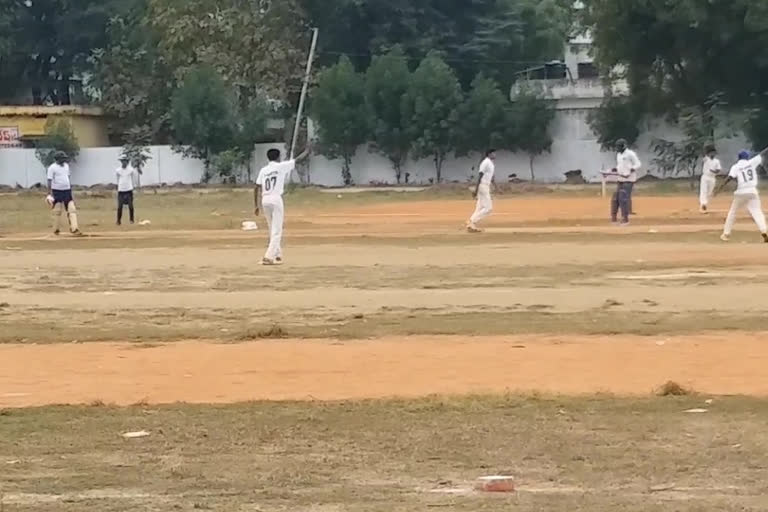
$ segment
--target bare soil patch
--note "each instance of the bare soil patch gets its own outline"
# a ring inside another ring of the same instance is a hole
[[[624,395],[649,395],[670,379],[696,391],[714,394],[768,396],[768,347],[765,332],[753,334],[639,337],[629,336],[586,337],[580,336],[422,337],[364,341],[307,341],[285,340],[242,343],[231,345],[194,342],[143,346],[116,343],[32,346],[0,345],[0,406],[19,407],[63,403],[90,403],[96,401],[113,404],[193,402],[198,403],[228,403],[253,400],[337,400],[503,392],[538,392],[567,395],[605,393]]]

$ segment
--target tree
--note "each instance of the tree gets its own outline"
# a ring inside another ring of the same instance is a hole
[[[768,5],[761,0],[714,0],[703,2],[696,0],[621,2],[613,0],[590,0],[583,11],[585,22],[593,33],[598,64],[605,70],[627,79],[633,96],[642,109],[650,113],[669,115],[674,121],[686,107],[706,110],[713,96],[729,107],[749,107],[768,90],[768,60],[762,51],[768,43]]]
[[[216,71],[206,66],[201,66],[190,71],[172,98],[171,119],[176,142],[184,147],[185,156],[200,158],[209,163],[212,156],[227,149],[234,136],[234,127],[232,126],[233,106],[226,83]]]
[[[12,96],[20,92],[31,91],[34,104],[71,104],[70,94],[72,81],[90,72],[92,67],[89,59],[93,51],[107,45],[106,28],[110,17],[120,13],[136,0],[82,0],[75,2],[64,0],[6,0],[5,7],[0,7],[0,29],[5,24],[8,30],[0,30],[0,81],[6,83],[5,94]]]
[[[190,70],[179,89],[173,94],[171,112],[171,120],[178,149],[183,155],[199,158],[205,162],[207,171],[206,178],[211,178],[210,171],[224,169],[230,172],[234,167],[229,163],[239,155],[241,166],[247,166],[254,144],[264,136],[266,124],[266,108],[263,102],[239,98],[233,90],[216,71],[206,66],[200,66]],[[222,177],[232,179],[230,175],[224,175]],[[217,168],[211,165],[217,161]],[[217,156],[227,152],[226,156]]]
[[[508,84],[514,73],[531,65],[562,56],[562,49],[569,32],[571,0],[354,0],[300,0],[314,26],[319,26],[322,34],[320,42],[321,58],[329,59],[341,51],[355,56],[354,62],[358,70],[367,69],[373,55],[400,45],[411,62],[420,62],[429,51],[438,50],[443,54],[444,60],[453,66],[462,84],[467,86],[479,72]]]
[[[140,177],[143,173],[143,170],[147,163],[152,158],[148,148],[151,143],[152,134],[141,127],[136,127],[128,131],[125,136],[126,140],[122,153],[128,158],[131,164],[137,171]]]
[[[549,102],[534,91],[529,89],[523,89],[516,98],[510,110],[510,118],[509,125],[512,132],[510,136],[517,149],[527,152],[529,157],[531,180],[535,182],[534,162],[536,157],[551,150],[553,140],[549,131],[550,126],[555,116],[555,110],[550,106]]]
[[[9,2],[0,3],[0,99],[11,97],[19,85],[19,76],[15,75],[18,70],[14,69],[15,61],[13,28],[17,21],[17,10],[13,4]]]
[[[747,136],[754,148],[758,149],[768,147],[768,99],[763,99],[750,111],[745,130]]]
[[[509,102],[495,81],[480,74],[473,81],[469,94],[459,109],[460,126],[459,128],[461,136],[457,138],[456,151],[457,155],[462,156],[474,152],[483,152],[491,148],[501,149],[507,145],[508,125],[508,114]]]
[[[202,65],[212,68],[228,83],[241,89],[240,96],[252,98],[261,94],[277,100],[287,100],[299,91],[309,42],[302,9],[292,0],[273,1],[269,9],[263,9],[261,2],[246,0],[221,0],[213,3],[208,0],[148,0],[149,6],[146,24],[159,36],[158,51],[173,72],[176,79],[183,80],[189,70]]]
[[[670,140],[657,138],[652,141],[653,150],[656,155],[654,162],[663,175],[686,175],[694,178],[700,160],[706,146],[715,142],[719,136],[729,138],[735,135],[736,131],[727,120],[718,120],[718,105],[715,98],[705,107],[683,107],[678,115],[678,124],[684,136],[681,140]]]
[[[71,125],[68,119],[49,117],[46,122],[44,129],[44,137],[37,141],[36,146],[36,155],[38,159],[46,168],[54,162],[56,153],[60,152],[64,152],[70,161],[75,161],[79,154],[80,148],[78,142]]]
[[[461,59],[476,62],[475,67],[486,75],[504,84],[512,83],[516,74],[525,69],[556,59],[562,59],[563,50],[572,28],[573,20],[573,0],[501,0],[495,3],[489,14],[481,15],[477,21],[478,27],[471,32],[472,36],[461,48]]]
[[[414,142],[413,153],[416,158],[432,157],[435,165],[437,183],[442,182],[442,167],[447,154],[455,148],[458,119],[458,110],[462,101],[462,92],[457,78],[454,72],[437,53],[431,52],[421,63],[412,76],[405,102],[405,114],[409,132]]]
[[[619,139],[625,139],[630,146],[636,142],[640,134],[639,124],[642,116],[635,102],[631,98],[608,95],[603,101],[600,107],[589,113],[588,122],[592,130],[597,134],[599,142],[603,150],[608,151],[614,150]]]
[[[369,132],[365,98],[365,85],[363,76],[356,72],[350,60],[346,57],[341,57],[336,65],[321,71],[318,80],[318,84],[312,99],[312,116],[318,123],[319,151],[330,158],[342,158],[342,175],[345,185],[352,185],[351,161],[358,147],[368,141]]]
[[[369,125],[376,148],[380,153],[388,157],[395,171],[397,184],[401,184],[402,169],[412,145],[412,140],[403,116],[403,99],[407,93],[410,80],[410,73],[401,47],[395,47],[386,55],[375,57],[366,75],[366,102],[370,117]]]
[[[117,15],[110,20],[109,27],[110,42],[105,48],[94,50],[92,59],[94,71],[88,85],[97,92],[98,102],[109,116],[111,136],[117,144],[129,144],[131,137],[139,133],[146,139],[146,144],[167,144],[171,139],[170,113],[172,96],[177,84],[172,71],[158,49],[160,37],[147,23],[146,5],[142,3],[123,15]]]

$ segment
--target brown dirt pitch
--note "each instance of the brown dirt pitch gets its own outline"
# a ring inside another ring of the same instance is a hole
[[[417,194],[300,192],[287,196],[286,265],[276,268],[258,266],[266,235],[239,231],[240,221],[250,218],[248,191],[144,191],[137,200],[140,218],[151,218],[151,227],[112,227],[113,198],[94,194],[80,200],[81,219],[91,235],[83,239],[50,236],[38,196],[14,194],[1,199],[7,206],[0,227],[0,510],[71,511],[81,510],[406,511],[437,507],[445,510],[760,511],[768,509],[768,438],[765,434],[768,348],[766,248],[746,217],[730,245],[717,239],[729,200],[719,197],[710,216],[698,215],[694,196],[638,194],[632,227],[618,228],[605,223],[607,203],[589,188],[499,197],[485,234],[469,235],[461,230],[472,201],[429,191]],[[474,478],[499,472],[516,476],[519,492],[510,496],[486,496],[471,491]],[[688,395],[660,398],[655,392],[670,380]],[[121,434],[143,430],[150,436],[125,440]]]

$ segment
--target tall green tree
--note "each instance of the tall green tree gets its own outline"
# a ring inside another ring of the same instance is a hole
[[[461,46],[460,59],[476,63],[476,69],[488,76],[506,85],[512,83],[516,74],[522,70],[539,65],[544,62],[563,58],[563,49],[573,26],[573,0],[498,0],[489,12],[480,16],[470,38]]]
[[[768,107],[765,103],[761,102],[751,111],[746,127],[746,133],[754,148],[763,148],[768,147]]]
[[[369,141],[369,121],[365,99],[365,84],[363,75],[356,72],[350,60],[346,57],[341,57],[336,65],[322,71],[318,78],[318,83],[312,99],[311,115],[318,124],[318,151],[330,158],[342,158],[342,177],[345,185],[351,185],[353,181],[351,170],[352,159],[359,146]]]
[[[634,97],[644,109],[654,113],[671,113],[674,118],[684,107],[706,108],[716,97],[732,107],[748,105],[768,91],[768,58],[763,50],[768,44],[768,8],[763,0],[659,0],[639,1],[589,0],[583,12],[585,22],[594,35],[597,62],[604,69],[627,78]]]
[[[768,58],[764,51],[768,41],[768,4],[760,0],[656,0],[619,2],[611,0],[590,0],[583,11],[584,21],[594,35],[597,62],[604,70],[628,81],[632,99],[639,111],[667,117],[678,125],[684,133],[684,140],[655,140],[656,163],[663,172],[692,174],[702,150],[702,143],[712,142],[718,134],[731,129],[725,122],[733,111],[761,109],[768,91]]]
[[[397,184],[401,183],[403,167],[412,146],[412,134],[406,129],[407,125],[403,116],[404,108],[403,102],[408,90],[411,77],[402,49],[396,46],[387,54],[375,57],[366,75],[366,101],[370,117],[371,135],[376,148],[380,153],[388,157],[394,168]]]
[[[431,52],[422,62],[412,76],[405,103],[405,112],[409,130],[414,141],[413,153],[416,158],[432,157],[435,165],[437,183],[442,182],[442,168],[446,157],[455,147],[458,132],[459,110],[462,100],[462,91],[455,73],[436,52]]]
[[[295,0],[270,1],[270,9],[264,9],[261,2],[246,0],[224,0],[213,2],[206,0],[149,0],[147,25],[158,34],[158,51],[177,79],[182,79],[191,68],[202,65],[213,68],[227,82],[243,90],[242,95],[253,97],[263,93],[276,100],[288,100],[300,90],[309,40],[309,32],[304,21],[304,13]]]
[[[509,136],[514,142],[515,148],[528,153],[532,181],[536,180],[534,165],[536,157],[551,150],[553,141],[550,131],[551,124],[555,117],[556,113],[552,105],[535,90],[524,89],[521,93],[517,96],[510,110],[509,124],[511,132]]]
[[[31,92],[34,104],[52,104],[59,105],[71,103],[71,82],[89,73],[92,68],[90,57],[94,50],[105,47],[108,41],[107,28],[109,18],[122,12],[137,0],[82,0],[75,2],[67,0],[6,0],[0,8],[0,77],[6,97]]]
[[[185,149],[185,154],[209,162],[212,156],[229,148],[230,142],[234,136],[234,128],[232,122],[234,115],[234,106],[226,83],[216,71],[206,66],[201,66],[190,70],[179,88],[174,94],[172,102],[171,120],[177,143]]]
[[[630,146],[636,142],[640,134],[640,129],[639,125],[642,115],[636,102],[630,98],[611,95],[607,95],[599,108],[590,112],[588,119],[590,127],[596,134],[603,150],[614,150],[619,139],[625,139]]]
[[[109,23],[109,43],[105,48],[94,50],[92,60],[95,67],[89,85],[98,91],[99,103],[109,116],[112,140],[118,144],[131,144],[138,134],[148,144],[167,144],[171,139],[170,113],[172,96],[177,84],[173,71],[158,49],[160,37],[147,23],[147,0],[143,0],[125,14],[114,16]]]
[[[171,120],[177,147],[184,155],[202,159],[205,163],[209,179],[211,171],[216,171],[225,178],[233,180],[232,172],[239,166],[247,167],[254,144],[264,136],[266,125],[267,109],[263,102],[239,98],[236,91],[213,69],[207,66],[199,66],[189,70],[181,85],[175,92],[172,99]]]
[[[509,131],[508,118],[509,101],[499,88],[495,81],[480,74],[476,77],[464,102],[459,109],[460,124],[458,128],[460,134],[456,142],[456,154],[462,156],[474,152],[481,153],[491,148],[501,149],[508,146],[507,136]]]
[[[355,56],[354,62],[359,70],[367,69],[372,54],[400,45],[411,62],[418,63],[429,51],[438,50],[455,70],[466,87],[479,72],[508,84],[515,72],[540,62],[561,57],[571,20],[571,0],[338,0],[331,2],[324,0],[301,0],[313,24],[319,26],[323,35],[320,42],[321,58],[327,62],[340,52]]]
[[[17,13],[14,5],[10,2],[0,3],[0,99],[10,97],[19,85],[18,81],[20,77],[14,75],[16,71],[14,68],[14,46],[13,27],[17,23],[16,19]]]

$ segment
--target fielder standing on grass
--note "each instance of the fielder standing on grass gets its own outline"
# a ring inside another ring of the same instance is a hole
[[[471,233],[479,233],[483,231],[476,225],[481,221],[489,216],[493,209],[493,204],[491,192],[495,171],[496,149],[490,149],[486,152],[486,156],[480,165],[478,181],[474,191],[473,196],[477,201],[475,212],[467,223],[467,231]]]
[[[617,223],[619,210],[621,213],[621,226],[629,225],[629,215],[633,214],[632,205],[632,197],[634,185],[637,180],[637,173],[640,169],[642,165],[640,160],[635,152],[628,147],[628,142],[624,139],[619,139],[616,144],[617,148],[617,163],[616,172],[618,176],[618,184],[616,193],[612,196],[611,211],[611,218],[613,223]]]
[[[54,157],[54,163],[50,165],[47,171],[47,178],[49,193],[49,198],[53,211],[54,234],[59,236],[61,227],[61,218],[63,210],[67,212],[68,219],[71,233],[75,236],[83,236],[79,228],[76,208],[72,193],[70,168],[67,162],[67,156],[64,152],[58,151]]]
[[[138,180],[138,172],[131,166],[129,157],[124,156],[120,158],[121,166],[117,168],[116,172],[118,196],[117,215],[117,224],[119,227],[122,223],[123,207],[127,205],[129,210],[129,219],[131,224],[135,224],[134,197],[134,190]]]
[[[263,209],[270,233],[269,246],[262,261],[262,265],[282,265],[282,239],[284,219],[284,209],[283,196],[285,183],[295,168],[297,162],[301,161],[309,155],[311,149],[307,149],[294,159],[280,162],[281,154],[278,149],[270,149],[267,153],[269,163],[259,171],[254,191],[255,211],[257,217]]]
[[[708,213],[708,206],[714,194],[716,187],[718,174],[722,171],[722,167],[720,161],[717,157],[717,152],[714,145],[709,145],[705,147],[705,155],[703,163],[700,190],[700,212],[704,214]]]
[[[729,241],[736,219],[736,215],[740,209],[746,207],[760,230],[764,242],[768,244],[768,230],[758,191],[758,167],[764,162],[768,162],[768,147],[762,153],[752,158],[749,152],[745,150],[740,152],[738,156],[739,160],[731,169],[727,179],[718,190],[719,193],[730,181],[736,179],[737,185],[732,205],[727,217],[723,233],[721,237],[722,241]]]

